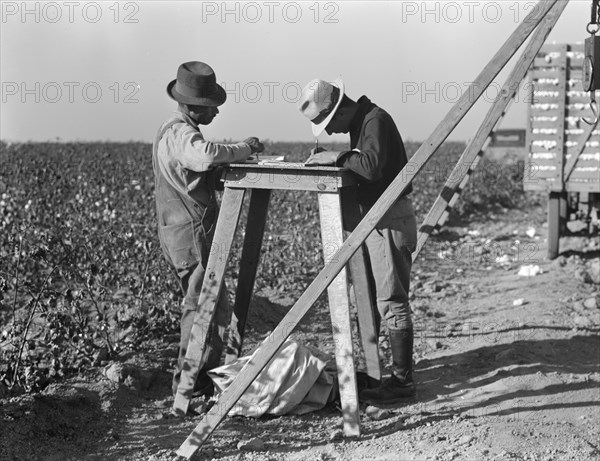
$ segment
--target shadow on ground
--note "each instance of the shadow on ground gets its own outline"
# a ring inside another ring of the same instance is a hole
[[[569,339],[526,340],[488,346],[461,353],[418,362],[415,373],[419,384],[419,395],[402,408],[395,410],[393,418],[375,423],[361,414],[364,438],[382,437],[401,430],[408,430],[435,422],[451,421],[457,417],[476,419],[481,417],[508,415],[533,421],[546,409],[572,409],[600,405],[597,399],[582,401],[563,401],[560,394],[589,389],[598,389],[597,374],[600,370],[597,355],[591,352],[600,350],[600,338],[593,336],[576,336]],[[270,453],[297,452],[330,444],[332,428],[339,425],[340,411],[333,406],[329,406],[320,411],[303,416],[263,417],[257,421],[247,418],[226,418],[194,459],[219,459],[239,452],[236,445],[238,440],[262,436]],[[186,426],[171,427],[169,433],[163,433],[165,447],[177,448],[201,419],[197,419]],[[139,426],[136,432],[145,438],[154,424]],[[292,427],[296,439],[290,440],[289,435],[281,432],[281,427]],[[143,443],[143,437],[136,441],[135,437],[129,441],[134,444]],[[531,405],[534,400],[541,403]],[[589,379],[595,373],[595,379]]]

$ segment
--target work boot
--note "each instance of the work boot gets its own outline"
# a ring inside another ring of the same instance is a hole
[[[365,372],[359,370],[356,374],[357,389],[359,393],[367,389],[373,389],[381,386],[381,381],[370,376]]]
[[[395,405],[401,403],[407,398],[413,397],[416,393],[416,389],[413,381],[412,370],[413,340],[413,329],[395,330],[390,329],[389,333],[392,356],[392,375],[384,381],[382,385],[376,388],[363,390],[359,395],[360,399],[365,403],[377,406]]]

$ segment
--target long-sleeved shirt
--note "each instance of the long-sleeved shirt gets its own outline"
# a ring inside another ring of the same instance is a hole
[[[194,190],[202,186],[205,179],[205,173],[220,165],[244,160],[250,156],[251,152],[250,146],[244,142],[229,144],[214,143],[206,140],[196,124],[187,115],[177,111],[173,118],[178,118],[181,122],[173,125],[167,129],[158,143],[157,158],[158,167],[165,178],[178,192],[193,197],[203,196],[205,194],[195,194]],[[171,121],[167,121],[164,126]]]
[[[357,100],[359,107],[350,124],[350,132],[351,150],[342,154],[336,164],[352,171],[359,176],[357,199],[360,204],[369,208],[374,204],[407,163],[407,156],[401,136],[392,118],[387,112],[371,102],[365,95]],[[410,184],[403,194],[403,197],[413,191]]]

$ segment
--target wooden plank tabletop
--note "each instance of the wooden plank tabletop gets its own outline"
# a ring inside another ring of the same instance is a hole
[[[341,167],[322,165],[308,166],[303,163],[293,162],[269,162],[267,163],[238,163],[230,164],[226,171],[224,182],[226,187],[258,189],[302,190],[322,192],[336,192],[343,187],[357,185],[357,176],[349,170]]]
[[[288,170],[292,169],[309,171],[314,170],[333,172],[339,172],[350,171],[341,167],[322,165],[307,165],[303,162],[272,161],[268,161],[263,163],[250,162],[232,163],[228,166],[232,169],[240,168],[245,169],[253,169],[268,168],[276,170]]]

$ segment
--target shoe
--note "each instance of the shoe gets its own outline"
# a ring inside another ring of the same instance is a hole
[[[392,354],[392,373],[391,377],[385,380],[381,386],[371,389],[366,389],[359,393],[359,399],[368,404],[376,406],[396,405],[403,402],[406,399],[416,395],[416,388],[414,383],[412,374],[413,368],[412,360],[413,350],[413,328],[401,330],[389,330],[390,343]]]
[[[405,402],[407,398],[412,397],[416,395],[416,388],[413,381],[405,382],[393,375],[386,379],[380,387],[373,389],[366,389],[359,394],[360,399],[365,403],[376,406],[381,406],[396,405]]]
[[[357,389],[359,393],[367,389],[373,389],[382,385],[381,381],[369,376],[366,372],[358,371],[356,374]]]
[[[200,416],[200,413],[193,409],[189,408],[188,409],[186,414],[184,415],[180,412],[179,411],[172,408],[169,412],[166,412],[162,414],[163,419],[172,419],[190,417],[195,417]]]

